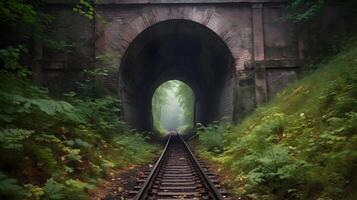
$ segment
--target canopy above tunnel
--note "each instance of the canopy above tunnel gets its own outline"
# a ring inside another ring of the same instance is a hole
[[[174,79],[183,81],[193,89],[196,97],[195,115],[196,122],[206,124],[224,117],[231,117],[232,111],[232,80],[234,75],[233,58],[231,53],[222,39],[211,30],[204,26],[192,21],[179,19],[164,21],[156,24],[148,28],[138,35],[129,46],[122,60],[119,73],[119,93],[123,103],[124,115],[125,120],[135,128],[141,130],[152,130],[151,99],[154,92],[159,85],[166,81]]]

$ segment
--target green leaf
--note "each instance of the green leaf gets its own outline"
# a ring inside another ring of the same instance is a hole
[[[64,189],[65,191],[65,187],[63,184],[56,182],[53,178],[49,178],[51,179],[48,179],[43,189],[45,193],[47,198],[51,200],[58,200],[65,199],[65,194]]]

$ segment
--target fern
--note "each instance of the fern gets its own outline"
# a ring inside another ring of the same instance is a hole
[[[0,184],[5,184],[4,188],[10,187],[10,189],[0,193],[0,199],[88,199],[88,192],[96,182],[115,167],[123,167],[131,163],[143,162],[152,158],[153,147],[146,142],[146,138],[131,130],[120,118],[120,102],[114,98],[110,97],[99,99],[80,98],[72,95],[64,97],[65,101],[55,99],[51,97],[46,89],[36,87],[27,81],[21,80],[17,77],[0,75],[0,122],[1,126],[0,133],[0,153],[3,155],[0,160],[1,170],[12,172]],[[9,177],[15,177],[22,183],[28,183],[22,186],[16,184],[16,180]],[[135,155],[135,159],[130,159]],[[13,194],[16,189],[17,194]]]
[[[25,195],[26,193],[24,189],[20,186],[18,185],[16,180],[12,178],[9,177],[2,172],[0,170],[0,195],[1,199],[19,199]]]
[[[84,182],[77,179],[70,179],[66,181],[65,180],[65,184],[68,189],[66,191],[66,195],[69,196],[74,199],[85,200],[89,198],[87,192],[89,190],[93,189],[94,187],[95,186]]]
[[[23,149],[23,142],[29,138],[35,132],[33,131],[26,130],[20,129],[3,129],[5,130],[0,130],[0,148],[6,149],[19,151]]]
[[[25,187],[28,191],[26,196],[27,198],[25,199],[36,200],[42,200],[44,196],[45,193],[44,192],[42,188],[38,186],[35,186],[31,184],[26,184],[24,185]]]
[[[52,178],[51,178],[49,179],[48,179],[44,187],[43,188],[43,192],[44,190],[47,199],[54,200],[59,200],[66,199],[65,196],[65,187],[63,184],[59,183]]]
[[[209,159],[219,162],[223,172],[228,171],[227,176],[234,176],[230,180],[235,192],[240,198],[273,199],[356,199],[356,195],[350,188],[356,188],[357,177],[355,171],[357,160],[357,113],[357,71],[355,59],[357,54],[357,48],[354,47],[341,53],[335,57],[323,68],[281,92],[271,103],[257,109],[253,114],[240,124],[224,131],[218,137],[215,133],[221,130],[214,125],[199,130],[200,152]],[[214,141],[223,139],[225,145],[222,152],[218,152],[214,149],[221,144]]]

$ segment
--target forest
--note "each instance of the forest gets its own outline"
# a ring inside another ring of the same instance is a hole
[[[192,131],[194,119],[193,120],[194,104],[195,100],[194,94],[191,88],[187,85],[181,81],[173,80],[174,81],[169,81],[162,84],[160,86],[155,92],[152,99],[152,103],[153,123],[156,131],[162,135],[165,135],[170,129],[177,130],[181,133],[187,133]]]
[[[302,78],[281,91],[271,101],[259,106],[247,117],[238,123],[216,122],[205,125],[195,122],[196,100],[195,91],[187,84],[178,80],[171,80],[163,83],[156,89],[151,101],[153,131],[139,131],[127,124],[123,117],[122,103],[117,94],[98,88],[97,80],[108,75],[108,69],[91,66],[80,72],[83,78],[76,83],[76,89],[70,91],[50,88],[38,83],[35,54],[36,44],[40,43],[52,52],[66,53],[74,50],[72,44],[51,37],[51,23],[56,19],[43,10],[45,2],[41,0],[0,0],[1,41],[0,47],[0,200],[38,200],[93,199],[93,193],[104,181],[113,179],[118,170],[134,169],[154,163],[163,148],[161,143],[168,131],[174,130],[186,135],[197,154],[215,167],[215,171],[224,177],[223,183],[231,192],[234,199],[265,200],[357,200],[357,134],[357,24],[355,19],[346,32],[331,33],[331,37],[311,53],[304,62]],[[309,23],[318,17],[327,6],[347,6],[356,17],[357,7],[353,0],[340,1],[328,0],[288,0],[290,14],[284,19],[300,25]],[[72,12],[90,21],[97,17],[93,0],[80,0],[73,4]],[[109,60],[105,56],[96,58],[102,64]]]

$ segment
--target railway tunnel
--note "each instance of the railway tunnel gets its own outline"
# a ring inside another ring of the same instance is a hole
[[[160,22],[151,26],[140,33],[132,42],[127,49],[125,54],[121,62],[119,73],[119,95],[122,101],[124,115],[124,119],[135,128],[139,130],[152,130],[153,124],[151,109],[151,100],[155,90],[163,83],[170,80],[179,80],[185,83],[191,87],[196,97],[194,115],[195,123],[199,123],[206,124],[224,118],[232,118],[233,106],[234,60],[230,51],[222,39],[214,32],[202,24],[187,20],[177,19]]]

